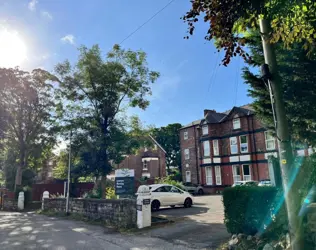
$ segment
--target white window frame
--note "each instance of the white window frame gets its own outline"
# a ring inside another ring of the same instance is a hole
[[[268,131],[263,132],[265,133],[265,138],[266,150],[275,150],[276,146],[275,139]],[[271,148],[268,147],[268,142],[273,142],[273,147]],[[270,136],[273,138],[268,139],[268,136]]]
[[[185,168],[189,168],[189,164],[184,165],[187,167]]]
[[[233,121],[233,129],[240,129],[241,127],[240,118],[234,118]]]
[[[208,131],[209,133],[208,129],[208,125],[203,125],[202,128],[202,135],[208,135]]]
[[[245,181],[251,181],[252,180],[251,177],[252,179],[251,172],[251,168],[250,164],[244,164],[242,165],[243,179]],[[244,166],[248,166],[249,168],[249,175],[245,175],[244,172]]]
[[[230,153],[233,154],[238,154],[238,141],[237,137],[231,137],[229,138],[230,140]],[[234,148],[237,150],[233,152],[232,148]],[[233,145],[232,142],[235,141],[235,142]]]
[[[218,156],[219,154],[219,141],[217,140],[213,140],[213,152],[214,156]]]
[[[248,136],[246,135],[242,135],[239,137],[240,143],[240,152],[243,153],[248,153],[249,149],[248,144]],[[242,137],[246,138],[246,143],[242,143],[242,139],[241,139]],[[243,150],[243,146],[246,146],[246,150]]]
[[[210,141],[203,141],[203,156],[205,157],[209,157],[211,156],[210,149]]]
[[[184,149],[184,154],[185,160],[189,160],[190,158],[190,150],[188,149]]]
[[[215,177],[216,185],[222,185],[221,169],[221,167],[219,166],[215,166]]]
[[[143,162],[143,170],[148,170],[148,163],[145,159]]]
[[[205,173],[206,185],[213,185],[213,174],[212,167],[205,167]]]
[[[183,137],[184,135],[184,140],[187,140],[188,138],[188,131],[184,131]]]
[[[232,165],[233,181],[235,184],[237,181],[241,181],[241,170],[240,165]],[[237,169],[236,171],[237,166],[239,169],[239,176],[237,173]]]
[[[192,182],[191,173],[191,171],[186,171],[185,180],[188,184],[188,182],[191,183]],[[190,181],[187,180],[187,177],[189,176]]]

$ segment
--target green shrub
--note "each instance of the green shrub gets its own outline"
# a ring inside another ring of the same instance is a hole
[[[172,177],[170,176],[166,176],[168,177],[160,178],[156,178],[155,181],[156,184],[167,184],[175,186],[181,189],[183,189],[183,185],[182,182],[177,181],[172,179]]]
[[[115,193],[115,188],[113,187],[108,187],[106,190],[106,199],[117,199],[117,197]]]
[[[225,217],[224,221],[228,231],[233,234],[244,233],[244,234],[253,235],[257,233],[262,234],[270,230],[275,231],[271,228],[282,226],[282,222],[284,222],[284,216],[280,221],[278,216],[280,211],[283,211],[283,196],[276,188],[272,187],[242,186],[239,187],[227,188],[223,191],[223,200]]]

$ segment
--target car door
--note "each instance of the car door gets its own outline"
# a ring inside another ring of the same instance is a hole
[[[156,200],[155,199],[159,200],[161,206],[168,206],[169,204],[168,195],[169,197],[169,192],[167,192],[171,189],[167,186],[162,186],[152,191],[152,200]]]
[[[170,203],[169,205],[182,205],[184,202],[183,193],[184,192],[179,189],[173,186],[171,186],[171,188],[169,192],[170,194],[170,199],[169,197]]]

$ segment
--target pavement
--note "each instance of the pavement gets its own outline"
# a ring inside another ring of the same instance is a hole
[[[195,205],[190,208],[163,208],[157,212],[153,213],[153,216],[164,217],[175,222],[131,233],[127,233],[121,234],[103,227],[88,224],[78,221],[67,220],[60,218],[39,215],[33,212],[25,213],[0,212],[0,249],[52,249],[56,250],[85,249],[109,249],[114,250],[129,249],[133,250],[162,249],[186,250],[195,249],[214,249],[223,242],[227,240],[229,236],[223,223],[223,208],[221,200],[221,196],[201,196],[195,198]]]
[[[53,217],[49,217],[32,213],[18,213],[0,212],[0,250],[15,249],[37,249],[70,250],[88,249],[91,250],[95,249],[118,250],[131,250],[164,249],[188,250],[193,249],[180,243],[174,243],[158,238],[140,235],[126,234],[122,234],[111,231],[107,231],[104,227],[96,226],[77,221],[63,220]]]
[[[176,242],[200,249],[215,249],[222,243],[227,241],[230,237],[224,224],[224,210],[222,202],[222,196],[218,195],[210,195],[206,196],[198,196],[194,197],[194,206],[190,208],[177,207],[175,208],[163,208],[151,215],[170,219],[176,222],[175,223],[166,225],[165,227],[155,228],[146,232],[146,236],[157,237],[172,242]]]

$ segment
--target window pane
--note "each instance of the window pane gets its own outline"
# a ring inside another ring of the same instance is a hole
[[[243,152],[248,152],[248,137],[246,136],[240,136],[240,151]]]
[[[188,132],[184,132],[184,140],[187,140],[188,138]]]
[[[247,143],[247,136],[240,136],[241,143]]]
[[[206,125],[205,124],[202,128],[202,134],[204,135],[208,134],[208,126]]]
[[[213,147],[214,155],[217,155],[215,156],[219,155],[218,140],[214,140],[213,143]]]
[[[233,128],[236,129],[240,128],[240,119],[238,118],[236,119],[234,119],[233,122]]]
[[[231,145],[231,154],[235,154],[239,152],[238,151],[237,145]]]
[[[206,181],[207,185],[213,185],[212,174],[212,168],[210,167],[206,167],[205,171],[206,169]]]
[[[204,151],[204,155],[205,157],[210,156],[210,145],[209,141],[204,141],[203,144]]]
[[[267,141],[267,149],[275,149],[275,142],[273,141]]]
[[[233,145],[237,144],[237,137],[231,137],[230,140],[230,144]]]

